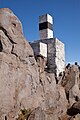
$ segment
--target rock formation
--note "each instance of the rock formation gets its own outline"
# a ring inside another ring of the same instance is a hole
[[[60,74],[58,78],[55,78],[55,75],[52,73],[48,73],[48,71],[46,67],[45,66],[45,60],[43,57],[39,56],[35,59],[33,51],[31,47],[24,37],[22,30],[22,26],[21,23],[18,18],[14,15],[12,11],[7,8],[2,8],[4,9],[0,9],[0,120],[19,120],[18,113],[19,115],[20,110],[26,109],[26,112],[29,108],[30,109],[30,113],[28,115],[25,119],[30,120],[80,120],[80,70],[78,65],[69,65],[62,74]],[[24,116],[24,111],[23,114]]]
[[[12,116],[14,118],[16,112],[19,111],[20,106],[21,108],[26,106],[27,108],[36,107],[34,99],[35,97],[38,98],[35,96],[35,92],[37,88],[37,86],[39,82],[39,75],[37,66],[36,62],[34,58],[33,52],[29,44],[24,37],[22,33],[22,28],[21,23],[18,18],[14,15],[12,11],[6,8],[3,9],[0,9],[0,104],[0,112],[1,120],[2,120],[4,116],[7,116],[7,119],[12,120]],[[26,103],[27,100],[27,105]]]

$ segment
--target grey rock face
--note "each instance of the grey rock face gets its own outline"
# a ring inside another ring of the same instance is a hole
[[[14,118],[16,112],[19,111],[20,106],[21,107],[31,107],[36,105],[33,103],[35,95],[32,94],[35,94],[35,90],[37,89],[37,84],[39,83],[39,79],[38,70],[36,62],[34,58],[33,52],[29,44],[24,37],[22,33],[22,27],[20,22],[18,18],[14,15],[12,11],[6,8],[2,9],[0,9],[0,104],[0,116],[7,116],[7,118],[12,120],[12,116]],[[32,102],[28,101],[33,98]],[[1,117],[1,119],[5,119],[3,118]],[[26,103],[27,100],[27,105]]]
[[[80,72],[78,66],[76,65],[72,65],[67,69],[66,69],[64,78],[63,79],[61,85],[62,83],[62,85],[65,89],[65,90],[67,97],[68,100],[71,105],[77,100],[75,99],[80,99],[80,95],[79,82],[80,84],[79,76]]]
[[[54,94],[56,94],[56,82],[53,74],[47,74],[44,70],[43,65],[40,66],[41,73],[40,71],[39,73],[39,69],[35,60],[34,55],[32,49],[29,44],[24,37],[22,33],[22,26],[18,18],[14,15],[12,11],[6,8],[0,10],[0,50],[0,86],[0,114],[1,120],[3,120],[5,116],[10,120],[14,120],[20,109],[24,108],[28,109],[29,108],[34,109],[38,107],[39,106],[46,111],[49,107],[54,107],[55,109],[55,102],[56,98]]]

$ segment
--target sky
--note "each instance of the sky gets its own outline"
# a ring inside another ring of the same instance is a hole
[[[78,62],[80,65],[80,0],[0,0],[0,8],[10,8],[18,17],[22,23],[23,27],[23,30],[25,38],[29,41],[32,41],[40,39],[39,36],[39,16],[47,13],[51,15],[52,16],[54,20],[53,29],[54,33],[54,37],[55,37],[62,41],[65,45],[65,53],[66,63],[71,63]]]

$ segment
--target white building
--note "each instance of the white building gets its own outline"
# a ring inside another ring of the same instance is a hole
[[[38,40],[34,42],[30,43],[34,51],[35,56],[41,55],[42,56],[46,58],[47,58],[47,67],[49,72],[56,73],[54,74],[58,76],[60,72],[63,72],[65,67],[65,49],[64,45],[61,41],[56,38],[53,37],[53,29],[52,25],[53,27],[53,22],[52,17],[48,14],[44,15],[43,15],[39,17],[39,26],[40,40]]]

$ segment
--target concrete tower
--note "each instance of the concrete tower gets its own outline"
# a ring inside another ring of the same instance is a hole
[[[46,39],[53,38],[53,30],[52,25],[53,27],[53,21],[52,17],[48,14],[44,14],[46,15],[39,16],[39,27],[40,39]]]
[[[47,62],[47,68],[48,72],[54,73],[57,77],[61,71],[62,72],[63,72],[65,68],[65,48],[64,43],[63,43],[58,39],[53,37],[53,32],[52,28],[53,22],[52,17],[48,14],[44,15],[43,15],[39,17],[39,28],[40,36],[40,40],[35,41],[30,43],[34,51],[35,56],[44,56],[42,57],[46,58]]]

